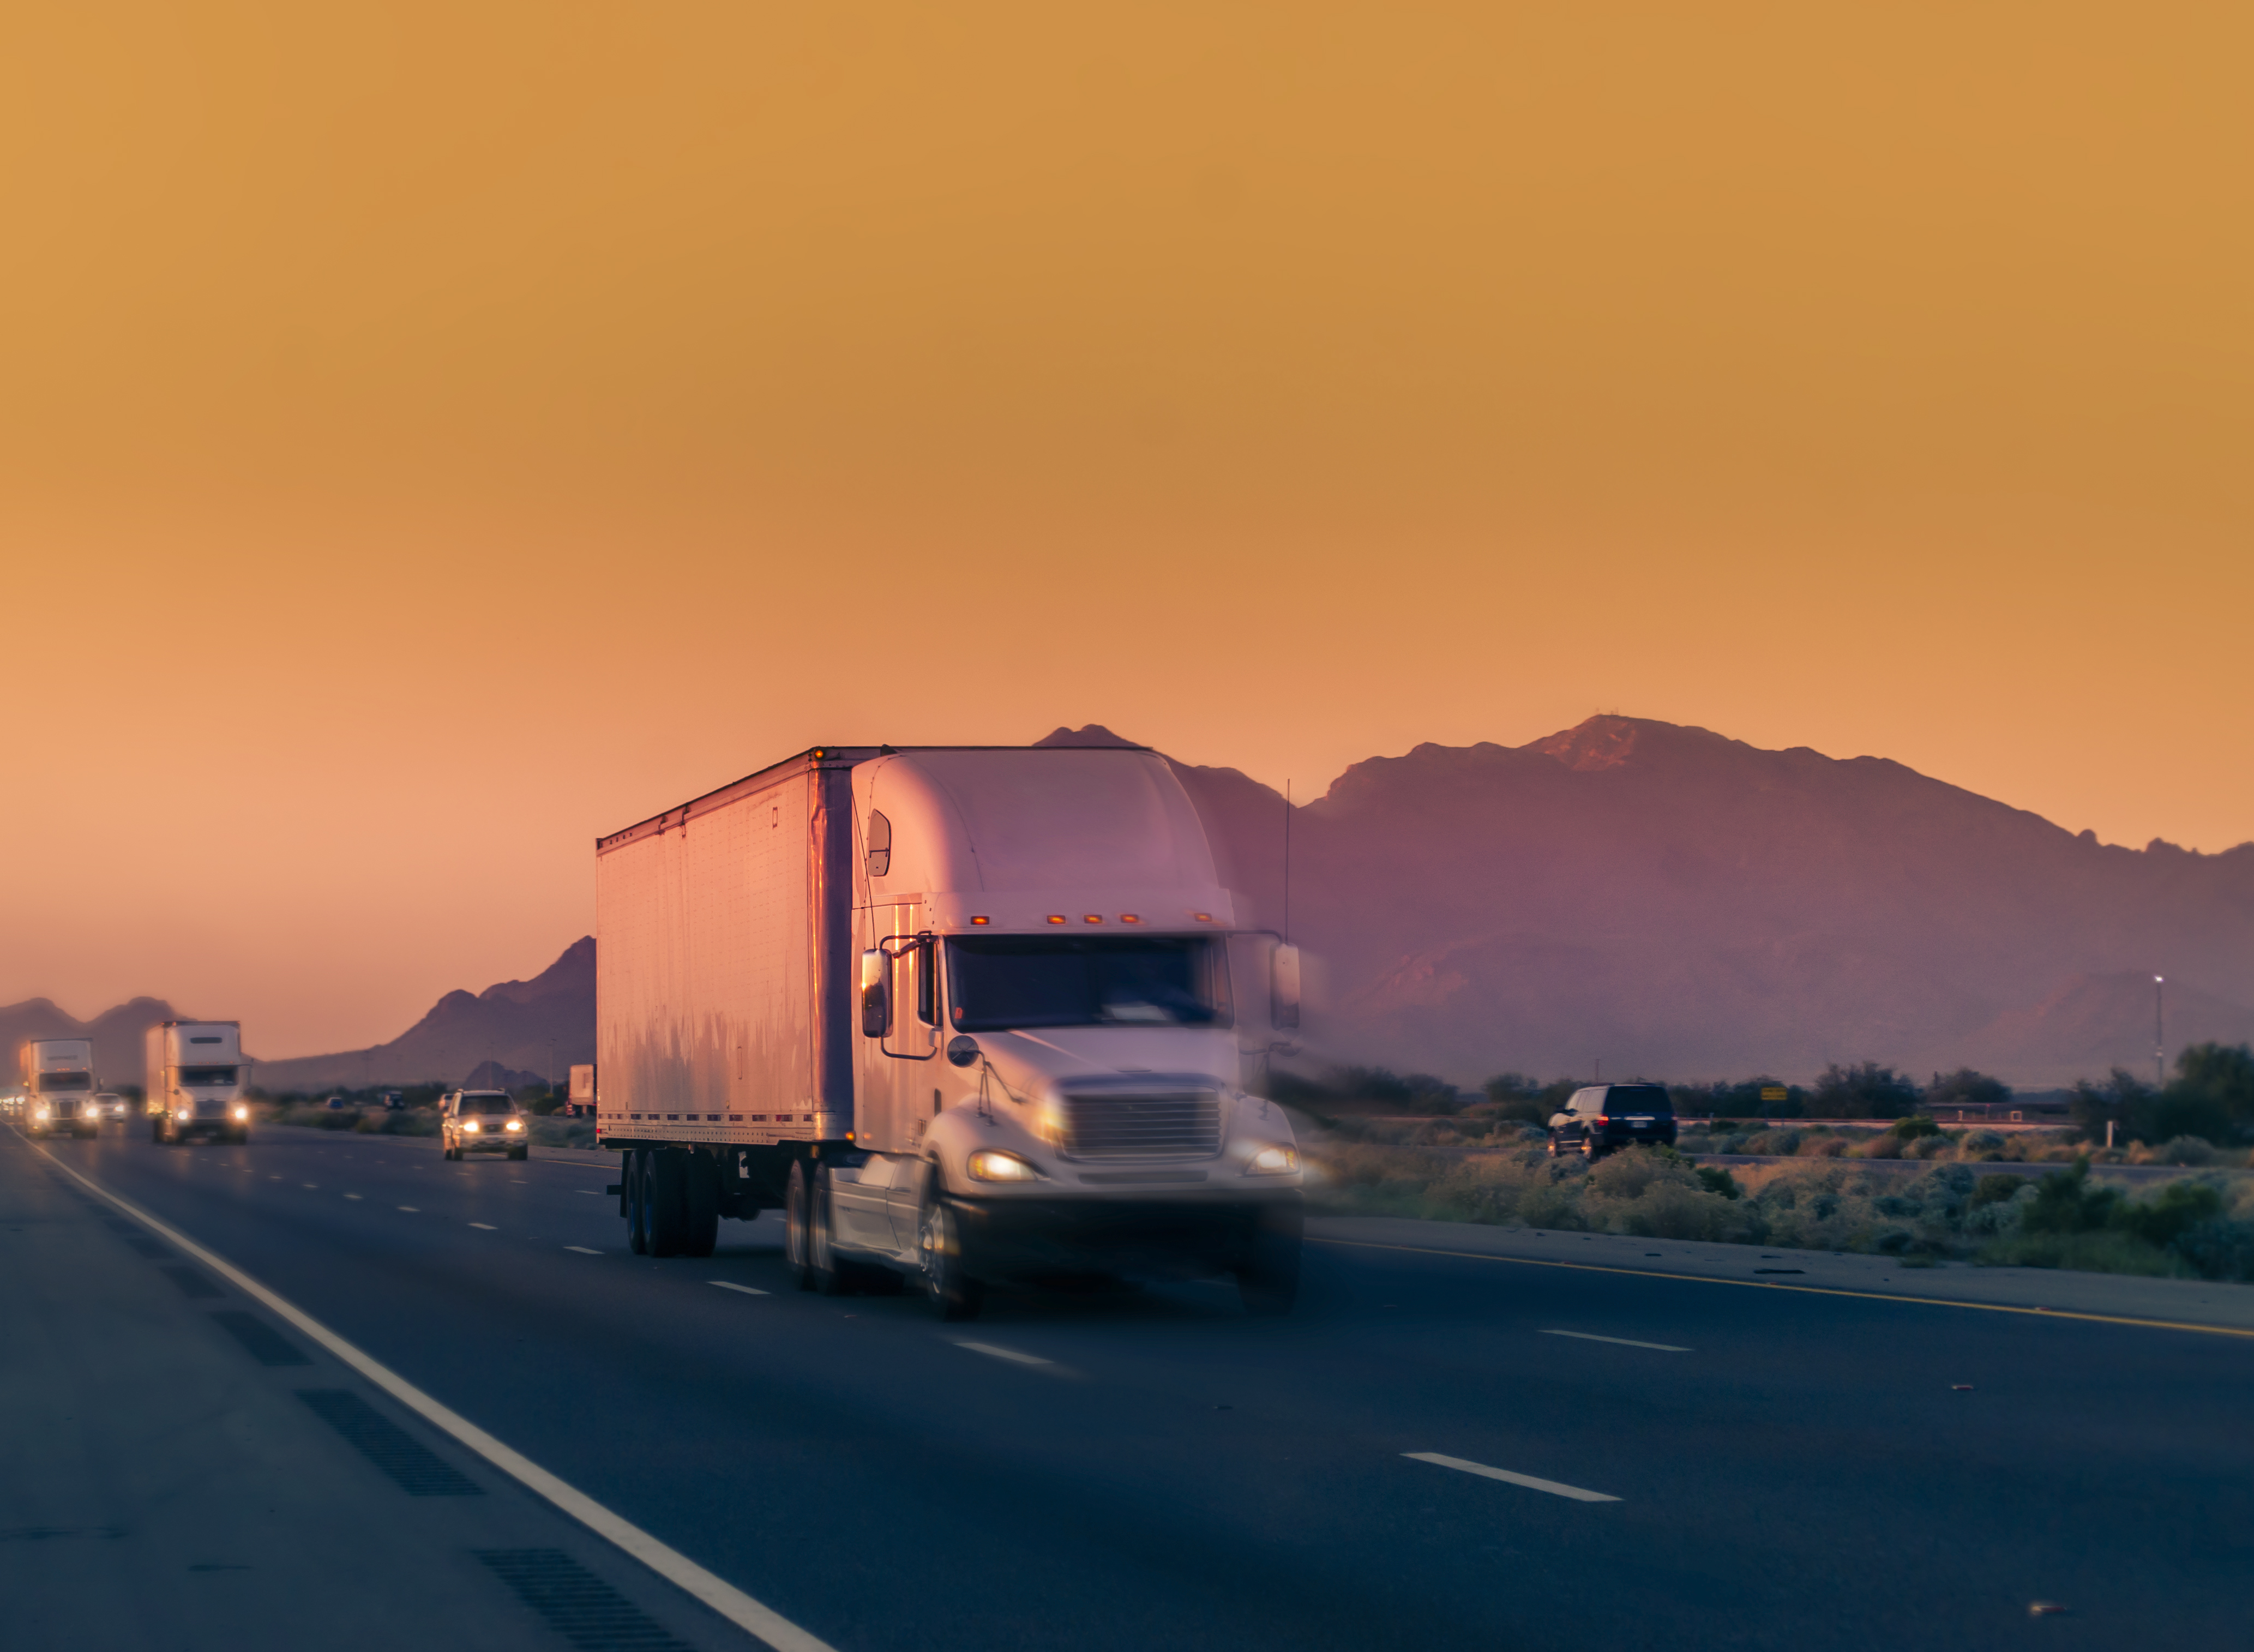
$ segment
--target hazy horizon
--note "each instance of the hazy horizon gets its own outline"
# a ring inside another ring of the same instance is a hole
[[[138,992],[230,1018],[275,1055],[359,1047],[403,1028],[443,991],[527,975],[592,927],[592,838],[816,742],[1017,742],[1086,723],[1313,798],[1353,762],[1426,743],[1524,745],[1606,710],[1700,726],[1761,746],[1880,756],[2110,842],[2222,850],[2254,837],[2254,687],[2238,664],[2254,574],[2254,318],[2245,18],[2139,21],[2029,7],[1827,15],[1619,4],[1575,11],[1144,9],[1132,25],[1019,5],[884,19],[684,3],[658,16],[500,4],[24,14],[0,25],[0,150],[19,256],[0,272],[0,512],[17,787],[0,835],[0,1003],[43,995],[82,1017]]]

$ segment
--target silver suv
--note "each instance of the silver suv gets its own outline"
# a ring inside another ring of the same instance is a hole
[[[510,1159],[522,1160],[528,1156],[528,1126],[525,1116],[512,1098],[504,1091],[465,1089],[446,1093],[441,1102],[442,1147],[444,1158],[457,1161],[473,1152],[505,1152]]]

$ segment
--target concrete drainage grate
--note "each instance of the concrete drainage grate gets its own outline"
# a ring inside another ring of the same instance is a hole
[[[211,1312],[209,1318],[230,1334],[261,1364],[270,1367],[309,1365],[312,1362],[305,1354],[265,1321],[245,1311],[231,1310]]]
[[[574,1647],[584,1652],[690,1652],[689,1648],[620,1594],[561,1551],[549,1549],[474,1550],[474,1554]]]
[[[485,1494],[482,1488],[396,1424],[356,1394],[346,1390],[298,1390],[298,1396],[372,1462],[413,1496],[470,1496]]]

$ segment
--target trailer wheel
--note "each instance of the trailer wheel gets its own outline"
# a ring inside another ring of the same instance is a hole
[[[984,1305],[984,1283],[966,1272],[960,1219],[934,1187],[928,1196],[919,1225],[919,1251],[923,1262],[923,1280],[926,1300],[942,1321],[955,1322],[976,1319]]]
[[[164,1141],[164,1130],[163,1118],[159,1117],[150,1120],[150,1138],[153,1144],[163,1144]]]
[[[792,1163],[787,1183],[785,1200],[786,1259],[788,1270],[801,1291],[816,1288],[811,1267],[810,1218],[813,1203],[805,1160],[796,1160]]]
[[[835,1250],[830,1177],[825,1170],[819,1170],[814,1179],[808,1222],[808,1269],[814,1290],[825,1296],[848,1295],[853,1284],[848,1266]]]
[[[689,1253],[688,1155],[677,1150],[662,1149],[648,1153],[649,1167],[644,1187],[650,1254],[665,1258]]]
[[[1294,1304],[1299,1280],[1303,1219],[1299,1208],[1264,1212],[1257,1221],[1243,1263],[1237,1272],[1241,1302],[1247,1315],[1274,1318],[1289,1312]]]
[[[635,1255],[649,1254],[647,1189],[645,1184],[647,1154],[640,1150],[626,1150],[622,1168],[622,1200],[629,1229],[629,1249]]]

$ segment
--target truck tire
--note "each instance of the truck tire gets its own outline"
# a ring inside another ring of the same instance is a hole
[[[150,1125],[150,1138],[153,1144],[163,1144],[164,1141],[164,1129],[163,1118],[159,1117],[152,1120]]]
[[[816,1286],[811,1270],[810,1219],[812,1208],[812,1192],[806,1161],[794,1160],[788,1177],[785,1195],[786,1263],[792,1278],[800,1290],[812,1290]]]
[[[635,1255],[649,1254],[646,1169],[647,1154],[640,1150],[627,1150],[623,1158],[621,1179],[622,1201],[629,1230],[629,1250]]]
[[[849,1295],[854,1283],[850,1267],[835,1250],[830,1176],[826,1170],[817,1170],[813,1180],[808,1223],[808,1269],[815,1292],[826,1296]]]
[[[689,1155],[677,1149],[660,1149],[647,1154],[649,1166],[645,1183],[645,1200],[650,1255],[664,1258],[689,1254]]]
[[[1275,1317],[1288,1313],[1294,1304],[1299,1280],[1303,1222],[1299,1208],[1264,1212],[1257,1221],[1237,1277],[1242,1305],[1248,1316]]]
[[[923,1280],[926,1300],[942,1321],[956,1322],[975,1319],[984,1306],[984,1284],[967,1271],[960,1218],[949,1204],[936,1194],[937,1175],[933,1172],[919,1224],[919,1250],[923,1261]]]
[[[694,1257],[710,1256],[717,1244],[721,1194],[719,1167],[713,1158],[704,1153],[685,1154],[685,1222],[682,1254]]]

